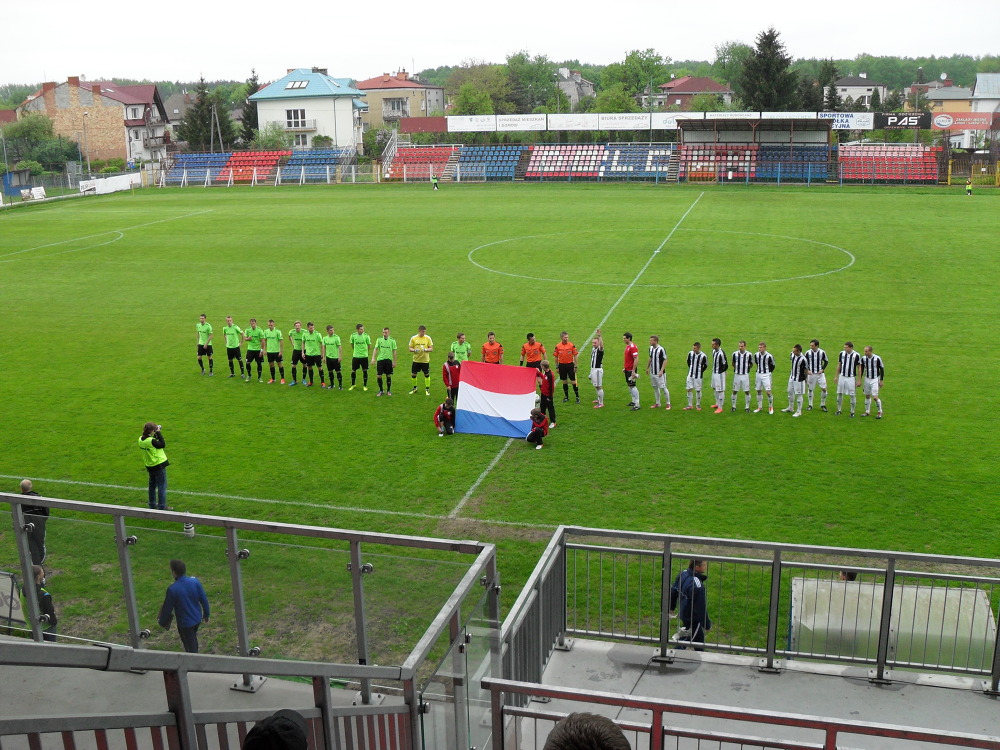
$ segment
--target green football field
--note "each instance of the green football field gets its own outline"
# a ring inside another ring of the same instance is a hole
[[[0,483],[12,492],[21,476],[32,476],[43,494],[144,507],[146,476],[136,443],[145,420],[163,423],[169,461],[170,503],[179,510],[332,526],[496,541],[507,583],[523,581],[553,526],[561,524],[996,557],[999,553],[997,475],[998,195],[950,189],[720,187],[580,184],[488,185],[315,187],[154,190],[32,207],[0,213],[0,288],[4,326]],[[440,363],[459,329],[478,348],[492,329],[515,365],[527,330],[551,350],[564,328],[581,350],[580,405],[557,401],[558,423],[542,452],[495,436],[437,437],[430,417],[443,396]],[[358,391],[331,391],[229,380],[221,331],[228,313],[244,328],[252,315],[287,332],[295,319],[333,325],[345,341],[359,321],[374,336],[388,325],[401,348],[393,399]],[[790,348],[816,336],[834,361],[845,340],[872,345],[885,361],[884,420],[857,418],[811,411],[798,420],[783,414]],[[730,353],[739,339],[766,340],[777,361],[774,416],[738,413],[684,412],[684,357],[695,339],[707,346],[714,335]],[[652,410],[648,378],[639,380],[644,409],[633,414],[620,371],[625,329],[634,333],[645,366],[648,335],[658,334],[667,351],[672,411]],[[431,397],[410,394],[408,340],[423,323],[434,340]],[[605,333],[607,408],[592,410],[588,339],[599,325]],[[203,311],[215,328],[216,376],[201,377],[195,359],[195,322]]]

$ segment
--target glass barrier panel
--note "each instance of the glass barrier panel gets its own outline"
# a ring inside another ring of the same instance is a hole
[[[499,660],[499,623],[490,618],[488,603],[492,592],[483,589],[483,595],[470,611],[465,630],[469,642],[466,647],[466,657],[469,737],[466,747],[487,748],[491,746],[492,724],[490,692],[481,686],[484,678],[501,676]]]

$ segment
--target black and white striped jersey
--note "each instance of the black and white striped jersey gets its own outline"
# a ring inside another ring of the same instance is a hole
[[[733,371],[734,375],[748,375],[754,363],[754,354],[748,351],[740,351],[738,350],[733,352],[731,356]]]
[[[720,374],[725,372],[728,368],[728,364],[727,357],[724,351],[721,348],[716,350],[712,350],[713,358],[713,374]]]
[[[649,346],[649,370],[650,374],[657,375],[663,370],[667,356],[664,349],[661,345]]]
[[[802,382],[806,380],[807,374],[807,363],[804,354],[795,354],[793,351],[790,355],[790,362],[791,368],[789,377],[790,381],[795,381]]]
[[[815,350],[806,350],[803,355],[805,357],[807,369],[814,374],[822,373],[828,365],[829,361],[827,356],[824,350],[818,348]]]
[[[863,376],[868,379],[873,379],[884,380],[884,371],[883,362],[880,356],[874,354],[870,356],[862,356],[861,363]]]
[[[591,369],[602,369],[603,365],[603,361],[604,351],[602,347],[592,347],[591,360]]]
[[[840,352],[838,359],[838,372],[841,377],[854,377],[860,362],[861,358],[859,354],[853,350],[849,352],[847,350]]]
[[[701,378],[708,366],[708,360],[706,354],[700,351],[696,352],[693,350],[687,354],[688,376],[694,378]]]
[[[754,353],[754,362],[758,372],[765,374],[773,373],[776,368],[776,364],[773,355],[767,351]]]

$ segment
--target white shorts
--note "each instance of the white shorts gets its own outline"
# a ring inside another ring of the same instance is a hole
[[[603,378],[604,372],[603,368],[595,368],[590,370],[589,377],[590,381],[594,386],[596,388],[601,388],[603,385]]]
[[[726,377],[725,373],[712,373],[712,388],[716,391],[724,391],[726,387]]]
[[[856,392],[856,382],[854,378],[850,376],[839,376],[837,386],[837,394],[842,395],[854,395]]]
[[[661,375],[650,374],[650,383],[654,390],[666,390],[666,378],[665,373]]]
[[[788,387],[787,391],[789,395],[803,395],[805,390],[805,381],[791,380],[788,383]]]
[[[863,378],[863,392],[866,397],[878,398],[879,394],[879,380],[875,379]]]
[[[814,390],[817,385],[823,390],[827,390],[827,385],[825,373],[807,375],[807,382],[809,390]]]
[[[733,378],[733,392],[737,392],[742,391],[747,393],[750,389],[750,381],[749,374],[736,374]]]
[[[771,391],[771,381],[772,377],[771,373],[757,373],[755,379],[755,391]]]
[[[703,378],[695,378],[689,376],[686,380],[686,390],[696,390],[701,391],[703,386]]]

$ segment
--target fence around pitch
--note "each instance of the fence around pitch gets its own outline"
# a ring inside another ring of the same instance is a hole
[[[25,514],[24,505],[42,505],[53,512],[44,522],[48,562],[73,556],[77,565],[62,564],[47,586],[59,616],[57,639],[62,643],[97,644],[119,656],[115,643],[142,656],[144,664],[167,652],[153,649],[180,649],[175,637],[151,637],[168,576],[167,561],[182,558],[207,589],[213,615],[198,635],[213,650],[245,657],[238,670],[244,676],[237,688],[253,692],[260,686],[260,669],[273,668],[269,661],[255,667],[257,655],[286,660],[276,674],[317,675],[293,670],[311,662],[300,654],[303,646],[318,654],[324,676],[360,690],[361,704],[370,704],[373,680],[379,680],[378,691],[401,695],[412,724],[419,712],[419,692],[439,661],[459,637],[454,625],[470,607],[482,612],[477,625],[498,656],[499,619],[495,548],[488,544],[275,523],[0,493],[0,507],[9,506],[11,511],[0,513],[0,545],[10,544],[10,556],[20,559],[20,580],[32,579],[29,535],[41,518]],[[46,625],[33,586],[25,586],[22,633],[41,643]],[[287,611],[288,598],[264,595],[276,586],[287,592],[315,592],[307,598],[290,597],[314,608],[297,614]],[[0,664],[9,663],[10,650],[0,649]],[[410,623],[408,632],[398,635],[398,621]],[[392,672],[373,664],[400,664]],[[59,726],[55,716],[38,727]],[[179,658],[208,658],[202,655],[171,654]],[[299,640],[287,640],[288,633],[302,632]],[[333,643],[329,633],[341,633],[340,643]],[[64,649],[48,647],[57,657]],[[201,662],[187,662],[190,672]]]
[[[905,553],[561,527],[554,536],[502,627],[504,674],[519,681],[540,681],[548,657],[571,636],[648,643],[657,647],[661,657],[668,658],[681,645],[680,625],[669,610],[670,589],[679,572],[695,557],[709,561],[708,609],[713,625],[706,635],[705,650],[758,656],[761,669],[777,669],[781,658],[870,666],[875,680],[882,681],[890,668],[980,676],[985,692],[996,695],[1000,678],[1000,628],[1000,560]],[[840,571],[851,571],[856,580],[840,580]]]

